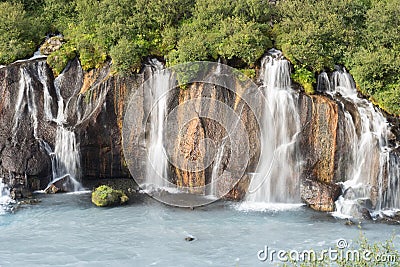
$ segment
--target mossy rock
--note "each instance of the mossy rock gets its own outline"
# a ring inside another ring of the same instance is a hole
[[[63,37],[59,36],[55,36],[48,39],[44,42],[40,48],[40,50],[41,54],[45,55],[49,55],[54,52],[59,50],[64,43],[65,42]]]
[[[92,193],[92,204],[93,202],[96,206],[103,207],[110,206],[114,206],[123,204],[129,200],[128,196],[122,191],[120,190],[116,190],[106,185],[102,185],[95,189]]]

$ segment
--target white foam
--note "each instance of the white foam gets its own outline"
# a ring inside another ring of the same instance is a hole
[[[240,211],[246,211],[244,212],[253,211],[282,211],[295,210],[300,208],[306,204],[300,203],[274,203],[258,202],[254,202],[246,201],[234,206],[236,207],[235,208]]]
[[[176,187],[159,186],[155,185],[146,183],[139,186],[142,188],[139,192],[139,193],[152,194],[156,192],[160,192],[164,191],[172,194],[185,193],[183,191]]]
[[[80,190],[82,191],[67,192],[66,194],[70,195],[74,195],[87,194],[92,193],[92,191],[90,190]]]
[[[0,179],[0,215],[5,214],[8,209],[9,209],[9,205],[15,203],[15,200],[14,200],[10,197],[10,193],[6,185],[2,181],[2,179]]]
[[[336,211],[334,212],[329,213],[334,217],[340,219],[351,219],[352,217],[352,216],[341,213],[341,212]]]
[[[374,211],[371,215],[373,218],[387,216],[385,217],[390,217],[392,218],[396,216],[400,211],[399,209],[389,209],[385,210],[382,210]]]

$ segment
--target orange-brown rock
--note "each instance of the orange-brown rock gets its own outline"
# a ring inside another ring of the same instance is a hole
[[[305,161],[305,175],[309,178],[315,179],[322,182],[329,183],[334,182],[335,172],[335,159],[337,151],[338,120],[339,118],[338,105],[332,100],[327,97],[318,95],[308,96],[304,95],[300,103],[302,130],[300,148],[302,152],[302,156]]]
[[[307,205],[313,209],[318,211],[331,212],[335,210],[334,202],[335,202],[341,193],[341,187],[335,184],[328,184],[323,182],[306,179],[302,181],[300,186],[302,194],[302,199]]]

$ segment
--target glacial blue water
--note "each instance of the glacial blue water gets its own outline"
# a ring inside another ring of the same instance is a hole
[[[193,210],[166,206],[144,195],[137,196],[129,205],[112,208],[98,208],[90,203],[90,193],[80,194],[35,195],[42,201],[38,204],[25,206],[14,212],[0,215],[0,266],[270,266],[271,262],[260,262],[256,253],[267,245],[270,249],[299,250],[312,248],[321,250],[335,247],[337,240],[343,238],[349,243],[360,235],[360,229],[356,226],[346,226],[343,220],[334,219],[331,215],[312,211],[304,207],[283,211],[238,211],[236,202],[219,202]],[[384,240],[399,232],[398,226],[369,222],[362,224],[361,230],[370,241]],[[193,235],[195,240],[191,242],[185,241],[185,236]]]

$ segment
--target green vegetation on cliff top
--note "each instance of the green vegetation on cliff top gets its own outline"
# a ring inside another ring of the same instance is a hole
[[[281,0],[272,5],[266,0],[134,0],[38,0],[6,1],[0,0],[0,64],[7,64],[32,54],[49,33],[54,34],[61,33],[67,42],[60,49],[49,56],[48,61],[57,75],[70,59],[78,55],[85,70],[101,66],[108,59],[112,59],[114,71],[123,74],[139,71],[143,60],[148,55],[163,57],[169,65],[198,60],[216,60],[221,57],[230,65],[251,73],[258,61],[266,51],[274,46],[281,49],[294,66],[293,79],[304,87],[308,93],[313,93],[316,75],[323,70],[331,71],[336,63],[345,66],[353,76],[360,91],[388,112],[400,115],[400,0]]]

